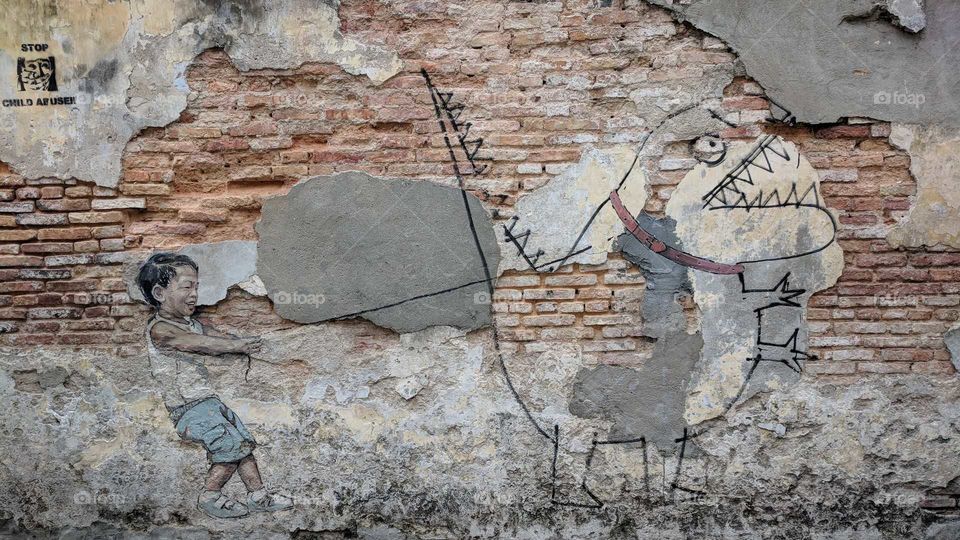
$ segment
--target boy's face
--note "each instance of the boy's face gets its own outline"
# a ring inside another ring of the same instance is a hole
[[[189,317],[195,312],[198,295],[198,279],[197,272],[190,266],[177,266],[176,275],[165,288],[157,285],[153,288],[153,295],[160,303],[160,311],[165,314],[178,317]]]

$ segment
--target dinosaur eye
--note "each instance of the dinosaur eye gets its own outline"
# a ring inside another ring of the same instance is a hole
[[[727,148],[727,144],[718,137],[714,135],[704,135],[691,142],[691,150],[693,155],[697,160],[710,166],[715,166],[721,163],[725,159]]]

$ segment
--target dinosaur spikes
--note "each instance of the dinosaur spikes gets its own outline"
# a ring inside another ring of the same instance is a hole
[[[466,104],[455,101],[453,92],[442,91],[434,86],[425,70],[421,70],[423,74],[432,97],[437,118],[445,135],[445,140],[453,158],[457,175],[467,174],[467,170],[461,171],[455,148],[459,148],[463,160],[470,163],[470,169],[469,174],[480,175],[488,169],[488,165],[479,165],[477,161],[490,161],[490,158],[483,158],[478,156],[483,144],[483,137],[478,137],[470,139],[468,134],[473,126],[472,122],[460,120],[466,108]],[[452,136],[456,137],[455,144],[451,140]]]

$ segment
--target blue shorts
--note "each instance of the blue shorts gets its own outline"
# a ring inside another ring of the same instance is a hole
[[[251,454],[256,445],[256,441],[233,411],[215,397],[209,397],[186,409],[178,419],[174,417],[176,430],[183,440],[200,443],[207,451],[209,460],[213,463],[230,463],[239,461]]]

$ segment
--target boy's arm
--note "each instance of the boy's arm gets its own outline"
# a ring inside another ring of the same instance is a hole
[[[200,320],[202,327],[204,335],[220,338],[234,339],[238,339],[238,336],[222,332],[213,327],[202,320]]]
[[[184,352],[214,355],[219,355],[233,353],[247,353],[254,352],[259,344],[259,338],[228,338],[209,335],[198,334],[180,329],[170,324],[161,323],[155,324],[151,331],[151,336],[156,344],[162,348],[170,348]]]

